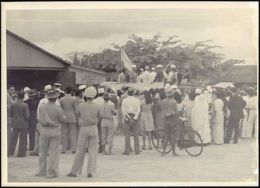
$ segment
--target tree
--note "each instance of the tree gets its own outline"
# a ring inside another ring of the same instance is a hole
[[[162,40],[161,33],[158,33],[149,39],[145,39],[135,34],[130,35],[127,42],[123,45],[119,45],[114,43],[111,44],[111,48],[105,49],[99,53],[77,52],[72,52],[66,55],[76,63],[78,63],[77,58],[79,58],[81,66],[88,67],[108,72],[117,72],[121,67],[120,49],[124,49],[132,62],[137,65],[137,68],[144,67],[145,65],[154,66],[161,63],[165,68],[169,64],[174,63],[179,70],[189,69],[192,75],[192,78],[200,80],[209,80],[216,79],[226,68],[234,63],[241,63],[241,60],[230,60],[224,61],[224,54],[215,52],[215,49],[220,49],[223,47],[212,44],[212,40],[199,41],[193,44],[188,44],[179,39],[177,35],[169,36],[166,40]]]

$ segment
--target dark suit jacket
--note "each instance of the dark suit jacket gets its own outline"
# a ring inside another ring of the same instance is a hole
[[[28,128],[28,119],[30,115],[28,105],[22,101],[19,100],[17,101],[11,105],[10,110],[10,117],[12,117],[12,127],[15,128]]]
[[[243,118],[243,109],[246,105],[246,103],[243,99],[243,98],[236,94],[235,94],[231,96],[229,100],[227,105],[229,110],[230,110],[230,117],[233,118],[239,119]]]

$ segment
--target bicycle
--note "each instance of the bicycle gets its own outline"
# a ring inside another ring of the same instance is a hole
[[[185,122],[187,121],[187,118],[183,118],[181,117],[179,118],[180,122],[179,127],[180,134],[179,138],[177,140],[177,146],[178,146],[180,150],[185,149],[186,152],[191,156],[196,157],[200,155],[202,153],[203,149],[203,143],[201,137],[197,131],[193,130],[191,126],[185,126]],[[172,151],[172,147],[169,141],[167,143],[165,151],[164,151],[163,147],[165,136],[166,134],[164,129],[155,129],[152,133],[152,144],[155,149],[159,152],[163,154],[166,154]]]

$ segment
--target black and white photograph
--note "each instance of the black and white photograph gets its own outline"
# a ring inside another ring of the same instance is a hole
[[[259,147],[258,110],[258,68],[259,32],[258,27],[259,3],[255,1],[234,2],[230,1],[216,2],[211,1],[183,2],[165,1],[77,2],[1,2],[1,121],[1,186],[39,187],[60,186],[64,187],[85,186],[180,186],[259,186],[259,170],[258,151]]]

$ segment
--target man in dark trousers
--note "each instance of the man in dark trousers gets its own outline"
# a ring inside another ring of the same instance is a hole
[[[131,151],[130,140],[131,131],[133,131],[134,137],[134,146],[135,154],[139,154],[140,153],[139,142],[139,132],[140,128],[138,124],[138,120],[141,110],[141,104],[139,100],[134,96],[135,92],[136,91],[132,88],[129,88],[128,92],[128,96],[122,101],[122,113],[124,121],[125,144],[125,150],[123,154],[125,155],[129,155],[130,151]]]
[[[230,111],[230,115],[229,117],[227,130],[226,137],[224,141],[224,143],[229,143],[233,132],[234,130],[234,139],[233,143],[237,144],[238,143],[239,129],[239,123],[241,118],[242,120],[243,116],[243,109],[246,105],[246,103],[241,96],[238,95],[238,92],[235,87],[231,89],[232,94],[228,102],[227,106]]]
[[[28,92],[28,99],[23,102],[27,104],[28,104],[29,112],[30,112],[29,123],[28,131],[29,135],[29,151],[32,151],[34,149],[35,143],[35,136],[37,121],[37,112],[38,102],[39,102],[36,98],[36,93],[31,90],[29,91]]]
[[[176,153],[175,148],[177,142],[178,126],[178,109],[176,100],[174,98],[175,91],[174,90],[172,87],[170,87],[166,89],[166,92],[167,98],[163,100],[161,106],[162,112],[162,116],[164,119],[164,125],[166,132],[166,137],[163,144],[164,145],[163,150],[164,152],[166,149],[167,143],[168,141],[171,143],[172,149],[173,147],[172,154],[175,156],[180,156]],[[163,153],[162,156],[164,155]]]
[[[27,138],[28,120],[30,116],[28,105],[23,102],[24,94],[25,93],[20,92],[18,93],[17,94],[17,101],[12,104],[10,108],[10,116],[12,119],[12,127],[11,140],[9,144],[8,151],[8,156],[10,156],[14,155],[15,150],[17,142],[19,136],[19,142],[18,157],[24,157],[26,156]]]

